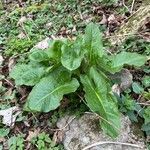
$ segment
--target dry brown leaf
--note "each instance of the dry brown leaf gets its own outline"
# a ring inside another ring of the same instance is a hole
[[[17,117],[21,112],[19,108],[16,106],[3,110],[0,110],[0,116],[3,116],[3,124],[5,124],[7,126],[14,126],[15,121]]]
[[[25,39],[26,37],[26,36],[22,31],[17,37],[20,39]]]
[[[14,58],[15,57],[10,57],[9,60],[8,65],[8,69],[10,73],[12,69],[15,65],[16,63],[16,62]]]
[[[55,132],[53,136],[53,142],[56,144],[58,144],[62,142],[63,140],[64,135],[64,131],[63,130],[59,130]]]
[[[1,55],[0,53],[0,66],[1,66],[4,60],[2,56]]]
[[[0,137],[0,143],[4,142],[5,140],[5,138],[4,137]]]
[[[17,24],[17,26],[21,25],[28,19],[24,16],[22,16],[19,20]]]
[[[37,137],[40,131],[39,127],[38,129],[36,129],[33,131],[29,131],[28,135],[26,139],[27,141],[31,141],[33,139],[31,138]]]
[[[4,97],[8,97],[12,95],[13,91],[12,87],[11,89],[10,87],[7,91],[6,93],[5,91]]]
[[[119,96],[120,96],[121,90],[119,85],[118,84],[114,84],[112,87],[112,92],[118,95]]]
[[[111,14],[108,18],[108,22],[111,23],[116,22],[116,16],[115,18],[114,14]]]
[[[105,14],[103,14],[103,17],[101,21],[100,20],[100,24],[105,24],[103,25],[107,24],[107,19]]]

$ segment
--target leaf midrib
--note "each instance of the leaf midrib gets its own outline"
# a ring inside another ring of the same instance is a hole
[[[65,86],[66,86],[66,84],[64,85],[62,87],[62,85],[59,87],[58,87],[54,90],[42,98],[40,99],[39,100],[35,105],[37,105],[46,98],[58,90]]]
[[[100,97],[92,86],[91,87],[99,101],[102,107],[105,114],[106,119],[108,119],[107,116],[107,114],[104,107],[103,108],[102,102]]]

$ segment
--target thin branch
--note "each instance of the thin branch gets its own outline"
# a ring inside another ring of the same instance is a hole
[[[135,0],[133,0],[132,3],[130,11],[131,15],[132,14],[135,2]]]
[[[114,36],[114,38],[127,36],[141,36],[137,33],[131,33],[127,34],[123,34],[117,35],[112,35],[104,37],[106,39],[113,38]]]
[[[150,106],[150,104],[148,103],[138,103],[138,104],[146,106]]]
[[[5,79],[4,79],[7,83],[13,87],[15,86],[9,81],[10,80]]]
[[[130,11],[126,4],[125,5],[125,0],[122,0],[122,3],[125,8],[130,12]]]
[[[110,144],[121,145],[129,146],[139,148],[143,148],[143,147],[135,144],[125,143],[119,142],[115,142],[107,141],[109,142],[101,141],[102,142],[97,142],[88,146],[87,146],[81,150],[87,150],[93,147],[100,145]]]

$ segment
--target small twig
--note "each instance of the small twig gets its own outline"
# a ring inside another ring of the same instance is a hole
[[[134,34],[128,33],[130,34],[126,34],[114,35],[106,36],[105,39],[113,38],[114,37],[118,37],[131,36],[141,36],[137,33],[132,33]]]
[[[135,144],[125,143],[119,142],[115,142],[107,141],[109,142],[101,141],[102,142],[97,142],[88,146],[87,146],[81,150],[87,150],[91,148],[99,145],[110,144],[122,145],[134,147],[139,148],[143,148],[143,147]]]
[[[81,14],[81,9],[79,7],[78,10],[79,8],[78,12],[80,16],[80,19],[83,20],[84,20],[83,17],[82,12]]]
[[[139,94],[139,98],[138,96],[137,102],[140,101],[141,97],[142,99],[142,93],[140,96]]]
[[[34,119],[38,122],[38,120],[34,114],[34,113],[31,112],[32,115]]]
[[[110,50],[106,49],[105,49],[109,54],[113,55],[113,54]]]
[[[146,106],[150,106],[150,104],[148,103],[138,103],[138,104]]]
[[[10,80],[5,79],[4,79],[7,83],[13,87],[15,86],[9,81]]]
[[[131,15],[132,14],[135,2],[135,0],[133,0],[132,3],[130,11]]]

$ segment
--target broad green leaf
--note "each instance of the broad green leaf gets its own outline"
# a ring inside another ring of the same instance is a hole
[[[47,52],[43,50],[35,50],[29,55],[29,59],[36,62],[40,62],[49,61],[49,58]]]
[[[43,67],[36,68],[35,66],[35,68],[29,65],[25,64],[19,64],[15,66],[11,72],[10,75],[11,78],[15,79],[16,86],[17,85],[25,85],[32,86],[39,82],[42,77],[45,73],[45,71]]]
[[[84,38],[85,46],[88,51],[89,57],[89,61],[92,62],[96,60],[94,59],[96,59],[103,56],[104,53],[102,41],[102,38],[98,25],[97,25],[93,23],[89,23],[91,24],[87,25],[85,32]]]
[[[89,74],[87,75],[82,75],[81,77],[81,81],[84,87],[85,94],[85,98],[88,106],[91,110],[101,116],[104,119],[100,119],[101,121],[101,126],[104,131],[109,135],[112,137],[116,137],[118,135],[120,128],[120,115],[116,104],[116,100],[114,96],[110,94],[110,85],[108,85],[108,81],[107,80],[103,74],[97,71],[93,68],[91,68]]]
[[[103,55],[103,57],[97,60],[97,64],[96,62],[98,68],[100,68],[100,70],[109,72],[113,74],[121,70],[117,68],[112,68],[111,60],[107,55]]]
[[[112,68],[122,68],[124,64],[125,66],[125,64],[128,65],[133,65],[137,67],[139,67],[143,65],[144,65],[147,60],[147,57],[136,53],[124,52],[122,52],[118,54],[113,56],[112,57]]]
[[[59,61],[60,63],[61,55],[61,48],[64,42],[59,40],[56,40],[52,42],[48,50],[48,54],[51,59],[58,63]]]
[[[61,51],[62,51],[61,60],[62,65],[66,68],[71,71],[77,69],[80,65],[82,61],[82,60],[84,57],[85,51],[82,47],[82,39],[78,38],[80,39],[78,39],[75,41],[74,42],[74,43],[69,44],[69,41],[68,43],[63,45]]]
[[[49,112],[50,111],[55,109],[60,105],[60,101],[62,100],[64,94],[69,94],[67,93],[75,92],[79,85],[78,81],[76,79],[68,80],[68,73],[66,72],[67,73],[62,73],[57,76],[57,74],[50,74],[49,76],[42,79],[41,80],[32,90],[27,100],[28,107],[33,111]]]
[[[135,92],[137,94],[141,94],[144,90],[142,86],[138,83],[137,82],[133,82],[132,85],[133,92]]]

